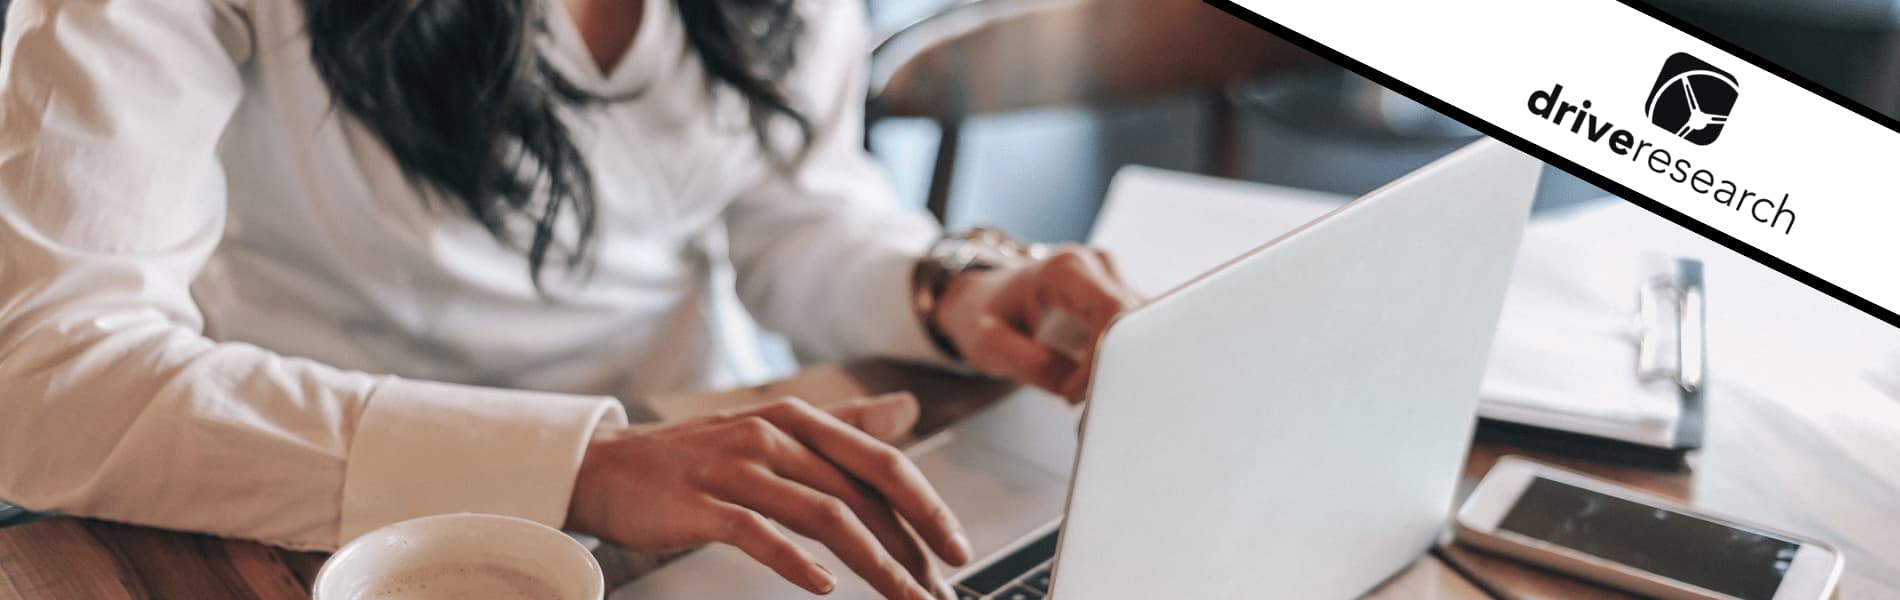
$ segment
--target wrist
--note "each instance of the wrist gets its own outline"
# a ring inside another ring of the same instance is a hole
[[[604,513],[596,506],[608,496],[601,488],[611,470],[610,465],[617,441],[632,433],[632,428],[621,427],[610,430],[605,428],[598,429],[592,439],[585,447],[576,472],[562,529],[592,534],[603,531],[596,518]]]
[[[599,513],[591,509],[594,499],[601,495],[594,492],[600,469],[599,462],[605,442],[597,437],[595,441],[589,443],[583,452],[583,456],[575,476],[562,529],[592,534],[597,531],[595,524],[591,522],[591,516]]]
[[[918,260],[912,274],[912,307],[918,324],[939,352],[953,361],[962,359],[959,351],[946,335],[946,330],[940,324],[940,316],[946,312],[942,306],[947,297],[949,285],[956,275],[928,256]]]
[[[913,271],[913,306],[921,326],[944,354],[959,361],[962,357],[949,332],[956,330],[959,324],[957,314],[978,312],[967,308],[981,303],[972,304],[966,297],[981,297],[989,282],[999,280],[998,272],[1009,272],[1038,259],[1047,250],[1039,245],[1023,243],[994,228],[978,227],[958,235],[948,235],[932,246]]]
[[[964,272],[953,277],[945,284],[942,296],[929,318],[929,325],[953,342],[961,337],[955,334],[965,330],[975,321],[975,317],[981,313],[987,298],[993,297],[994,292],[1015,268],[1003,269],[990,269]]]

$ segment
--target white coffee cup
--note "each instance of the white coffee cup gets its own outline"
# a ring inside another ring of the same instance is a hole
[[[346,544],[329,558],[319,572],[313,587],[313,600],[366,600],[403,597],[401,591],[427,592],[430,584],[439,593],[446,587],[482,586],[484,597],[505,597],[504,591],[524,598],[547,597],[557,600],[601,600],[604,596],[604,582],[599,564],[583,545],[560,531],[530,520],[498,515],[461,513],[423,517],[399,522],[374,530]],[[430,597],[419,592],[410,597]]]

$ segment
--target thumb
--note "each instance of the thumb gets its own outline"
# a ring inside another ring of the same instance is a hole
[[[856,399],[837,406],[827,407],[828,412],[842,421],[884,442],[893,442],[908,434],[918,421],[920,414],[920,407],[915,397],[910,392],[894,392],[873,397]]]

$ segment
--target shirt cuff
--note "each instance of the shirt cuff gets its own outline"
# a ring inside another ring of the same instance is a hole
[[[861,274],[866,280],[887,283],[857,288],[889,290],[864,307],[865,313],[858,315],[867,322],[880,325],[874,329],[885,333],[877,345],[881,355],[902,361],[951,369],[959,368],[962,364],[943,352],[931,338],[916,310],[914,294],[914,273],[923,249],[915,253],[894,251],[875,258],[865,266]]]
[[[473,512],[516,516],[559,528],[565,520],[568,504],[583,453],[596,431],[627,425],[626,409],[614,398],[503,390],[390,378],[382,381],[371,394],[352,441],[346,464],[338,537],[339,546],[381,526],[416,517],[453,512]]]

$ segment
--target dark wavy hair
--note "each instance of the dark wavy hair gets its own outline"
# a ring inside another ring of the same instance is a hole
[[[589,168],[557,114],[564,108],[625,99],[594,96],[563,78],[542,54],[536,41],[546,32],[546,0],[303,0],[313,63],[337,105],[379,137],[412,183],[445,197],[504,244],[525,250],[530,280],[541,290],[543,266],[558,246],[569,269],[586,263],[595,227],[596,203]],[[792,0],[676,0],[687,38],[708,74],[707,86],[727,86],[746,99],[754,132],[770,153],[766,125],[775,115],[791,118],[808,144],[812,125],[794,106],[780,82],[793,65],[803,23]],[[557,232],[564,214],[571,212],[576,226],[572,232]]]

